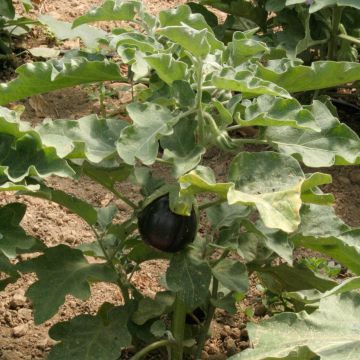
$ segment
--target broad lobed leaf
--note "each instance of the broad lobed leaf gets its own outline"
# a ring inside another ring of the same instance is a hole
[[[80,250],[74,249],[64,245],[57,246],[44,250],[44,254],[36,258],[22,262],[17,265],[17,269],[22,272],[35,272],[37,276],[38,280],[28,288],[26,295],[32,302],[34,310],[34,319],[36,324],[40,324],[54,316],[60,306],[64,303],[66,295],[70,294],[82,300],[89,298],[90,294],[90,281],[99,281],[116,282],[117,275],[111,267],[105,263],[99,264],[89,264]]]
[[[77,58],[58,60],[51,60],[46,62],[28,63],[21,66],[16,70],[18,77],[6,84],[0,84],[0,105],[8,104],[10,102],[34,95],[52,91],[81,84],[87,84],[96,82],[109,80],[120,81],[123,79],[116,64],[106,61],[90,61],[81,56]]]
[[[360,349],[360,338],[357,319],[360,315],[360,295],[356,293],[350,293],[339,296],[332,296],[321,300],[319,308],[309,316],[305,311],[298,313],[283,313],[275,316],[270,319],[259,324],[250,324],[248,329],[250,338],[254,345],[254,349],[249,349],[229,358],[233,360],[258,360],[279,359],[288,360],[292,359],[311,360],[317,358],[332,360],[344,359],[357,360]]]
[[[52,360],[97,360],[101,359],[112,360],[117,360],[121,353],[122,348],[129,346],[131,343],[131,335],[128,329],[127,324],[132,312],[131,307],[121,306],[115,307],[105,302],[96,315],[87,315],[83,314],[65,322],[59,322],[52,327],[49,332],[50,337],[59,342],[51,349],[47,359]]]

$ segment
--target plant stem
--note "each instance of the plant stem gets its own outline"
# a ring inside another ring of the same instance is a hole
[[[345,40],[353,43],[357,45],[360,45],[360,39],[346,34],[341,34],[337,35],[337,37],[343,40]]]
[[[270,145],[270,144],[267,140],[253,139],[232,139],[233,143],[237,145],[250,144],[266,145]]]
[[[108,264],[118,276],[117,281],[117,283],[123,295],[125,304],[129,302],[130,300],[128,288],[123,284],[121,277],[121,275],[113,263],[102,242],[104,236],[100,236],[96,230],[92,225],[91,228],[95,235],[99,245],[105,257]]]
[[[140,351],[131,358],[130,360],[139,360],[147,354],[152,351],[157,349],[161,347],[168,346],[174,346],[175,344],[176,343],[172,340],[160,340],[158,341],[153,343],[147,346]]]
[[[175,307],[173,315],[172,324],[172,332],[176,342],[176,346],[172,348],[171,356],[171,360],[183,360],[183,344],[185,324],[186,312],[186,307],[180,298],[177,292],[175,302]]]
[[[329,43],[328,52],[328,59],[331,60],[336,60],[337,40],[341,18],[343,7],[339,7],[335,5],[332,9],[332,23],[331,38]]]
[[[199,205],[198,208],[199,210],[203,210],[209,208],[209,207],[217,205],[222,203],[226,201],[226,199],[215,199],[217,200],[212,200]]]
[[[211,302],[210,301],[208,307],[207,312],[207,316],[205,324],[204,324],[199,337],[195,359],[200,360],[201,358],[202,351],[206,341],[208,332],[216,309],[216,307],[211,304]],[[218,286],[218,281],[217,279],[213,277],[212,289],[212,293],[211,297],[215,299],[217,299]]]
[[[196,80],[197,80],[196,85],[196,91],[197,89],[196,98],[196,105],[198,121],[198,132],[199,142],[200,144],[204,144],[205,140],[205,122],[203,114],[202,103],[202,97],[203,69],[203,64],[202,59],[198,58],[197,60],[198,60],[196,64],[196,75],[197,73]]]
[[[103,83],[100,83],[99,93],[99,97],[100,107],[99,112],[101,116],[101,117],[106,118],[106,111],[105,100],[106,96],[105,91],[105,87]]]
[[[119,192],[114,188],[111,188],[110,191],[120,199],[132,208],[135,209],[137,209],[138,206],[129,199]]]

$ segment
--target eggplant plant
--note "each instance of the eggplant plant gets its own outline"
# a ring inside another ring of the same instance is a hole
[[[218,35],[226,39],[230,33],[237,29],[246,30],[258,27],[258,33],[259,38],[278,49],[286,52],[288,57],[294,58],[300,57],[308,63],[315,60],[323,59],[344,61],[357,61],[360,42],[360,5],[359,1],[327,0],[227,0],[202,0],[193,8],[198,12],[207,14],[211,12],[202,5],[210,5],[228,14],[225,28],[214,20],[213,26]]]
[[[0,288],[4,288],[27,272],[34,272],[38,278],[25,293],[32,303],[35,323],[40,324],[53,318],[69,293],[80,300],[91,297],[90,283],[103,281],[118,284],[124,302],[115,304],[104,303],[95,315],[80,315],[51,327],[48,334],[56,341],[47,358],[51,360],[115,360],[121,358],[124,349],[134,345],[137,351],[131,359],[136,360],[155,350],[172,360],[187,358],[200,359],[216,309],[235,314],[248,291],[249,276],[255,272],[264,287],[285,301],[288,310],[258,324],[247,324],[253,347],[231,357],[235,359],[357,359],[360,340],[358,323],[360,296],[356,290],[360,287],[360,230],[351,228],[336,216],[333,209],[334,197],[321,191],[320,186],[331,182],[331,176],[315,168],[360,164],[360,138],[337,118],[336,110],[325,98],[302,105],[293,95],[297,93],[314,91],[360,80],[360,64],[353,62],[319,61],[305,67],[300,59],[290,59],[253,35],[255,31],[236,32],[227,44],[219,40],[202,14],[193,14],[187,5],[159,12],[158,16],[150,15],[139,1],[106,0],[104,4],[76,19],[72,27],[100,21],[125,20],[138,26],[117,28],[99,40],[101,52],[71,51],[61,59],[26,64],[17,69],[18,78],[0,85],[0,105],[49,91],[90,83],[129,82],[133,96],[125,111],[131,122],[119,115],[93,114],[76,120],[68,119],[47,120],[35,127],[20,119],[19,111],[0,106],[0,191],[17,191],[18,195],[33,196],[57,203],[81,217],[94,232],[94,241],[74,248],[64,244],[48,247],[39,239],[27,235],[20,225],[27,206],[16,201],[0,208]],[[47,185],[46,179],[52,175],[79,180],[86,176],[103,186],[132,209],[125,222],[116,221],[117,207],[113,204],[101,208]],[[352,277],[339,284],[294,261],[293,252],[300,247],[317,251],[337,261],[351,272]],[[140,292],[131,278],[144,261],[164,258],[168,265],[162,280],[163,289],[150,299]],[[209,150],[214,149],[229,162],[226,176],[218,177],[209,165]],[[121,189],[122,182],[130,182],[139,187],[139,199],[129,198]],[[238,132],[249,127],[258,128],[256,135],[243,137]],[[18,260],[17,254],[36,253],[29,260]],[[127,65],[127,74],[120,72],[120,65]],[[152,171],[160,167],[162,178]],[[185,322],[188,315],[198,321]],[[88,262],[89,257],[98,258],[97,262]]]

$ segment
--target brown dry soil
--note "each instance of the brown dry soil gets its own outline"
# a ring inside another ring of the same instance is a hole
[[[120,304],[122,299],[118,288],[110,284],[92,284],[92,297],[86,301],[80,301],[70,296],[66,297],[66,302],[52,319],[39,326],[34,325],[31,305],[24,295],[27,288],[36,278],[30,273],[16,283],[8,286],[5,291],[0,293],[0,360],[17,360],[44,359],[54,343],[47,335],[49,328],[56,322],[67,320],[79,314],[94,314],[104,301]],[[50,247],[61,243],[76,246],[93,240],[92,232],[81,219],[56,204],[28,197],[18,197],[11,193],[0,193],[0,205],[16,201],[27,204],[27,211],[22,224],[28,233],[41,239]],[[248,320],[241,309],[250,308],[256,311],[252,321],[256,321],[261,317],[267,317],[266,311],[261,304],[260,292],[256,288],[256,282],[252,281],[251,290],[234,317],[222,311],[218,311],[212,324],[212,337],[206,344],[203,354],[203,359],[223,359],[249,346],[249,341],[245,327]],[[46,117],[59,118],[77,118],[97,111],[100,105],[89,98],[90,89],[75,88],[44,95],[22,103],[25,107],[24,119],[35,125]],[[336,195],[336,211],[349,225],[360,226],[360,167],[341,167],[329,170],[321,169],[333,175],[333,183],[323,189]],[[125,218],[129,213],[129,207],[121,201],[114,199],[112,195],[98,185],[85,178],[77,182],[54,177],[48,181],[49,185],[66,191],[90,202],[96,206],[105,206],[113,202],[119,207],[119,218]],[[70,21],[101,1],[97,0],[80,1],[64,0],[44,1],[34,13],[49,13],[62,20]],[[164,273],[166,261],[148,261],[134,276],[134,283],[144,294],[153,297],[160,288],[158,281],[160,275]],[[154,12],[186,2],[182,0],[167,1],[161,0],[152,1],[147,0],[147,6]],[[220,158],[219,154],[215,154],[209,161],[219,177],[225,176],[228,162]],[[138,189],[126,183],[121,185],[120,190],[127,194],[132,200],[139,200]],[[349,123],[359,133],[360,118],[348,117]],[[47,44],[45,39],[37,41],[37,46]]]

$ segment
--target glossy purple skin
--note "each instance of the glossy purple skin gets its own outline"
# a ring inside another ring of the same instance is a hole
[[[190,216],[183,216],[173,213],[169,207],[169,198],[167,194],[155,200],[144,208],[138,217],[138,225],[140,234],[144,242],[161,251],[173,253],[182,250],[185,246],[193,241],[196,235],[197,223],[196,215],[193,208]]]

